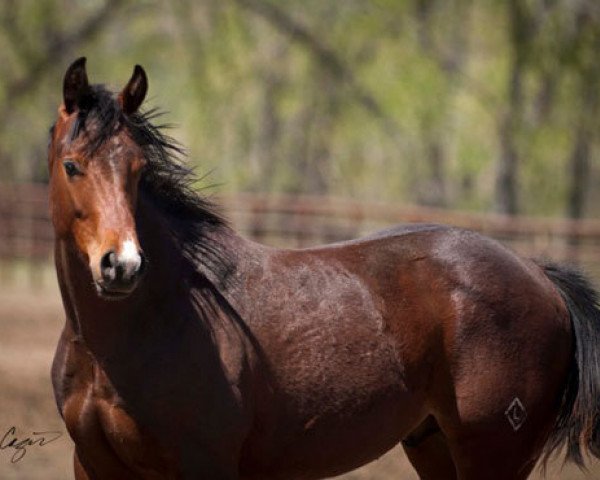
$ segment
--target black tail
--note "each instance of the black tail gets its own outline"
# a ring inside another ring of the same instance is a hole
[[[572,268],[546,263],[543,267],[546,274],[556,286],[564,299],[569,312],[573,331],[575,352],[564,393],[562,405],[554,428],[544,448],[544,464],[551,455],[566,446],[566,461],[571,461],[583,467],[585,453],[600,458],[600,321],[599,294],[583,274]]]

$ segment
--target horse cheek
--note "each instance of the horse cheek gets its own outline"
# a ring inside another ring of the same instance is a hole
[[[55,229],[56,236],[59,238],[67,238],[71,232],[72,223],[75,217],[75,209],[70,198],[66,194],[64,191],[52,184],[51,183],[50,192],[50,208],[52,221]]]

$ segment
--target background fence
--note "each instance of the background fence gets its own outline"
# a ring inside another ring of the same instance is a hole
[[[469,213],[415,206],[403,206],[330,197],[322,197],[252,194],[215,197],[236,229],[245,235],[256,240],[278,246],[301,247],[353,238],[394,224],[410,222],[443,223],[475,230],[504,242],[523,255],[549,257],[553,259],[580,264],[600,280],[600,220],[565,220]],[[24,260],[34,271],[52,258],[53,232],[48,213],[47,186],[42,184],[1,184],[0,189],[0,261]]]

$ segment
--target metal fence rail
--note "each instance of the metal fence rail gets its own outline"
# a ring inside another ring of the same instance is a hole
[[[544,256],[559,260],[580,263],[600,278],[600,221],[532,218],[470,213],[415,206],[405,206],[330,197],[247,194],[214,197],[235,228],[248,237],[274,245],[300,247],[353,238],[394,224],[410,222],[445,223],[477,231],[500,240],[525,256]],[[48,216],[47,186],[39,184],[0,184],[0,260],[23,259],[39,262],[50,260],[53,244],[53,230]]]

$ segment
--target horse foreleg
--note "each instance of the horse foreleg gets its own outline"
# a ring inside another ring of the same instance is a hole
[[[74,476],[75,480],[93,480],[93,477],[91,477],[83,466],[81,462],[78,454],[77,449],[75,449],[73,458],[74,462]]]
[[[526,480],[534,469],[539,452],[534,450],[531,445],[505,438],[497,439],[493,434],[486,437],[476,437],[469,439],[463,439],[451,447],[453,455],[456,459],[456,466],[459,480]]]
[[[457,480],[456,469],[445,437],[434,418],[430,416],[402,442],[403,448],[410,462],[418,473],[421,480]]]

